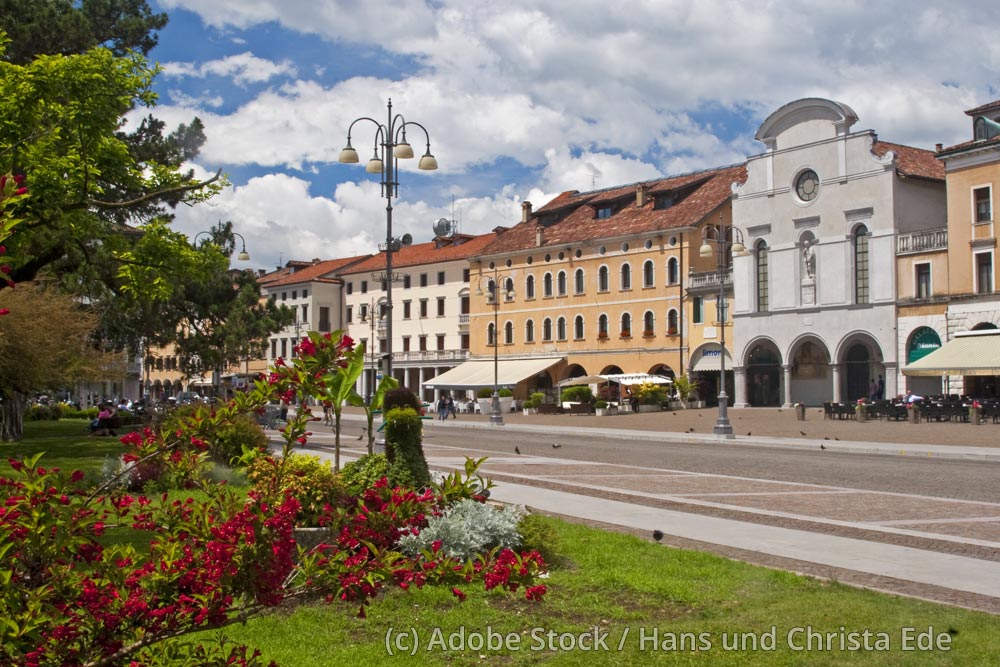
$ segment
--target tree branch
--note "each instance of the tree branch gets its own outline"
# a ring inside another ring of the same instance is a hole
[[[220,168],[213,177],[205,181],[182,185],[167,189],[145,194],[143,196],[130,200],[118,202],[109,202],[88,198],[85,203],[102,209],[119,209],[126,208],[140,204],[169,195],[187,192],[200,189],[217,181],[221,178],[222,169]]]

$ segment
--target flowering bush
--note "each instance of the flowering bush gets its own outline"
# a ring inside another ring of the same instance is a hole
[[[300,504],[300,511],[295,521],[298,526],[320,526],[320,519],[330,506],[340,506],[348,503],[349,497],[339,476],[334,472],[330,463],[315,456],[294,453],[279,461],[269,456],[256,456],[247,469],[247,478],[261,497],[272,503],[278,503],[290,496]]]
[[[644,383],[633,386],[631,390],[641,404],[648,405],[658,405],[667,399],[668,394],[665,385],[650,383]]]
[[[523,590],[527,600],[541,599],[546,587],[530,585],[545,566],[539,554],[498,547],[467,561],[444,554],[437,542],[426,552],[407,557],[394,549],[399,538],[426,528],[427,521],[461,498],[476,497],[488,487],[475,474],[464,480],[456,473],[420,492],[391,486],[384,479],[344,505],[325,503],[316,520],[329,528],[330,539],[309,549],[297,546],[294,529],[302,516],[302,502],[265,484],[243,496],[201,474],[211,446],[206,437],[239,415],[262,410],[273,400],[320,396],[352,342],[346,337],[310,333],[291,366],[280,359],[270,373],[226,404],[202,408],[169,430],[134,432],[121,439],[126,448],[122,473],[96,488],[87,488],[83,473],[66,474],[39,466],[40,456],[9,461],[11,471],[0,482],[0,665],[145,666],[170,663],[173,656],[185,656],[184,664],[260,666],[259,653],[218,640],[218,644],[183,643],[184,635],[244,621],[286,603],[309,600],[343,601],[357,606],[361,615],[369,601],[388,586],[449,585],[460,600],[465,594],[456,586],[480,582],[487,589]],[[135,495],[117,484],[130,469],[150,465],[162,466],[166,479],[204,492],[207,502]],[[283,431],[282,459],[272,461],[271,481],[294,477],[293,448],[308,441],[310,414],[304,411],[290,418]],[[268,455],[247,447],[242,456],[247,463]],[[134,548],[139,536],[148,536],[148,550]],[[171,639],[169,651],[160,645]]]

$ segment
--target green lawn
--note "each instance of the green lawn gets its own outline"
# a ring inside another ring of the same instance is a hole
[[[713,555],[673,549],[627,535],[601,531],[553,519],[543,519],[561,558],[545,582],[550,591],[542,603],[529,603],[519,594],[487,593],[472,585],[463,588],[468,598],[460,603],[449,590],[393,591],[372,604],[365,619],[356,618],[356,608],[341,604],[301,606],[223,630],[228,637],[261,649],[265,657],[287,667],[324,667],[343,664],[372,665],[637,665],[656,664],[711,666],[969,666],[1000,665],[1000,617],[866,591],[728,560]],[[99,472],[105,456],[120,453],[116,438],[88,438],[83,422],[71,423],[27,423],[27,440],[3,445],[9,455],[47,450],[46,464]],[[938,647],[924,651],[918,633],[932,629]],[[913,636],[909,650],[902,650],[905,637]],[[870,650],[863,649],[867,630]]]
[[[448,590],[394,591],[371,606],[364,620],[342,605],[304,607],[224,630],[229,637],[262,649],[265,658],[286,666],[311,667],[346,664],[455,665],[643,665],[650,664],[731,666],[960,665],[975,667],[1000,664],[1000,617],[871,592],[736,562],[703,553],[671,549],[632,536],[605,532],[552,519],[545,520],[558,535],[564,561],[545,582],[551,590],[542,603],[529,603],[517,595],[491,594],[466,586],[467,600],[459,603]],[[949,650],[902,650],[905,628],[944,634]],[[871,631],[870,650],[849,651],[852,632],[863,648],[865,630]],[[814,633],[834,633],[832,641],[808,644],[810,626]],[[888,636],[889,651],[878,650],[879,632]],[[478,646],[492,635],[495,647]],[[416,655],[408,654],[416,639]]]
[[[0,443],[0,449],[5,459],[14,456],[29,456],[44,450],[45,454],[39,465],[49,468],[57,467],[65,471],[82,470],[93,479],[99,478],[106,457],[117,458],[124,452],[123,447],[118,437],[104,436],[90,436],[89,431],[89,420],[72,419],[55,421],[25,421],[24,426],[24,437],[21,441]]]

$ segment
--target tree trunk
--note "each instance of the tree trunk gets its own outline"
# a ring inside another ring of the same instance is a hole
[[[20,439],[23,434],[23,423],[25,395],[21,393],[15,392],[11,394],[3,394],[0,398],[0,440],[6,442]]]

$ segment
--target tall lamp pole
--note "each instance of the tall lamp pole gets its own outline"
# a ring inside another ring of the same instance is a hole
[[[719,292],[717,304],[717,313],[719,317],[720,334],[720,380],[718,398],[718,417],[713,429],[713,434],[727,439],[734,438],[733,428],[728,418],[728,398],[725,387],[726,382],[725,357],[725,322],[728,312],[725,291],[725,276],[727,269],[731,272],[731,265],[727,260],[733,255],[741,255],[746,253],[741,231],[730,225],[728,234],[722,225],[720,216],[720,223],[716,238],[711,238],[709,226],[702,230],[702,244],[698,254],[703,258],[709,258],[715,253],[717,260],[717,271],[719,283]]]
[[[371,372],[368,382],[366,401],[370,405],[374,394],[374,389],[376,385],[377,366],[376,361],[375,338],[376,320],[384,318],[384,302],[373,298],[370,302],[368,310],[361,316],[361,322],[368,322],[370,326],[370,337],[368,343],[368,348],[372,365]],[[377,314],[375,308],[379,308],[379,312]]]
[[[505,298],[510,299],[514,298],[515,294],[510,276],[501,275],[495,265],[492,269],[492,276],[480,274],[476,295],[483,296],[482,283],[486,279],[488,283],[487,303],[493,306],[494,312],[493,322],[494,374],[494,381],[490,419],[490,424],[494,426],[503,426],[504,422],[500,406],[498,378],[498,353],[499,339],[498,318],[501,294]],[[505,286],[501,289],[501,282]]]
[[[426,140],[426,153],[419,159],[418,168],[422,170],[437,170],[438,163],[430,151],[429,134],[424,126],[416,122],[406,121],[401,114],[393,115],[391,99],[387,102],[387,122],[383,124],[370,117],[360,117],[351,122],[348,130],[346,147],[340,152],[338,161],[342,163],[359,163],[358,153],[351,144],[351,133],[356,123],[366,120],[376,126],[373,157],[366,164],[366,173],[380,174],[381,194],[387,199],[386,214],[386,241],[379,248],[386,253],[386,294],[384,314],[386,321],[386,375],[392,378],[392,285],[393,281],[392,266],[392,253],[400,248],[400,240],[394,238],[392,232],[392,198],[398,196],[398,159],[409,159],[414,157],[413,149],[406,139],[406,126],[416,126],[424,132]]]

